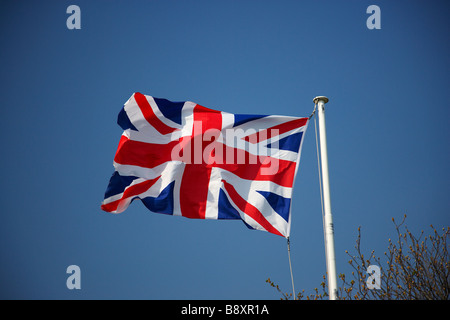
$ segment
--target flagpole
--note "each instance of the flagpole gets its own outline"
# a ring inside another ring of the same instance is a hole
[[[323,208],[324,212],[323,219],[323,223],[325,243],[325,247],[327,270],[328,279],[329,299],[334,300],[338,299],[337,288],[337,283],[336,264],[334,244],[334,229],[331,210],[328,163],[325,119],[325,104],[330,100],[326,97],[322,96],[318,96],[313,99],[313,103],[317,104],[318,112],[319,127],[320,153],[322,174],[323,198]]]

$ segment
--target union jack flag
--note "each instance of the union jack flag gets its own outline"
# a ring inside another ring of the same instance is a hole
[[[290,216],[292,189],[298,166],[303,138],[309,119],[285,116],[234,114],[213,110],[192,102],[173,102],[134,92],[119,113],[117,122],[124,131],[121,137],[114,159],[115,172],[110,179],[101,207],[105,212],[122,213],[135,198],[140,199],[147,208],[153,212],[199,219],[240,219],[251,229],[262,230],[289,238],[291,221]]]

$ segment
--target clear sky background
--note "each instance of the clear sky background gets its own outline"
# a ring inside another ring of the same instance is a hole
[[[396,233],[390,218],[400,219],[407,213],[407,225],[414,233],[449,226],[450,48],[450,3],[446,1],[282,1],[193,1],[0,1],[0,131],[1,135],[0,299],[280,299],[279,293],[264,281],[269,277],[287,291],[291,292],[286,239],[265,232],[248,230],[240,221],[214,221],[194,220],[151,213],[137,200],[123,214],[113,215],[99,210],[113,168],[112,162],[122,130],[116,123],[117,114],[134,91],[175,101],[194,101],[204,106],[232,113],[309,116],[313,109],[312,99],[319,94],[331,98],[326,107],[331,193],[338,273],[351,273],[345,250],[352,250],[361,225],[363,251],[381,256]],[[291,242],[295,287],[309,293],[320,284],[326,271],[314,131],[312,122],[307,132],[293,194]],[[73,263],[81,268],[81,290],[66,289],[66,268]],[[81,30],[68,30],[66,8],[73,3],[81,8]],[[381,30],[368,30],[366,8],[373,3],[381,8]]]

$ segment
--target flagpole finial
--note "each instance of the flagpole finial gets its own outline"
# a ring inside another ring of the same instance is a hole
[[[316,96],[313,100],[313,101],[316,105],[321,99],[324,103],[326,103],[330,100],[327,97],[323,96]]]

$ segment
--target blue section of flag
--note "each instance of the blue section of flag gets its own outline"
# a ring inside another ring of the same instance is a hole
[[[239,212],[233,207],[227,197],[226,193],[222,190],[221,189],[219,193],[218,208],[218,219],[241,219]],[[243,220],[242,221],[249,229],[256,230],[248,224]]]
[[[138,179],[138,177],[132,176],[121,176],[116,170],[112,176],[111,175],[110,181],[107,188],[105,192],[105,199],[117,194],[123,193],[126,187],[127,187],[134,181],[132,180]]]
[[[218,207],[218,219],[241,219],[241,218],[237,210],[232,206],[223,190],[220,190],[219,194]]]
[[[303,132],[299,132],[294,134],[289,135],[284,138],[279,140],[278,143],[278,149],[283,150],[291,151],[294,152],[298,152],[302,138],[303,134]],[[271,149],[272,145],[272,144],[271,143],[266,146]]]
[[[173,197],[173,193],[175,182],[175,180],[168,185],[164,188],[158,197],[147,197],[140,199],[148,209],[154,212],[172,215],[173,213],[173,205],[174,201]]]
[[[290,205],[291,199],[287,198],[285,198],[277,194],[271,192],[263,191],[256,191],[266,198],[267,201],[272,208],[273,208],[287,223],[289,219],[289,215]]]
[[[159,109],[164,116],[172,121],[181,125],[182,123],[181,117],[182,109],[184,105],[184,102],[173,102],[166,99],[154,98],[153,98],[158,106]]]
[[[136,127],[133,125],[128,116],[124,108],[123,107],[119,113],[117,120],[118,125],[124,130],[131,129],[137,131],[138,131]]]
[[[247,122],[265,117],[267,116],[265,115],[260,115],[242,114],[235,114],[235,120],[234,127],[241,125]]]

